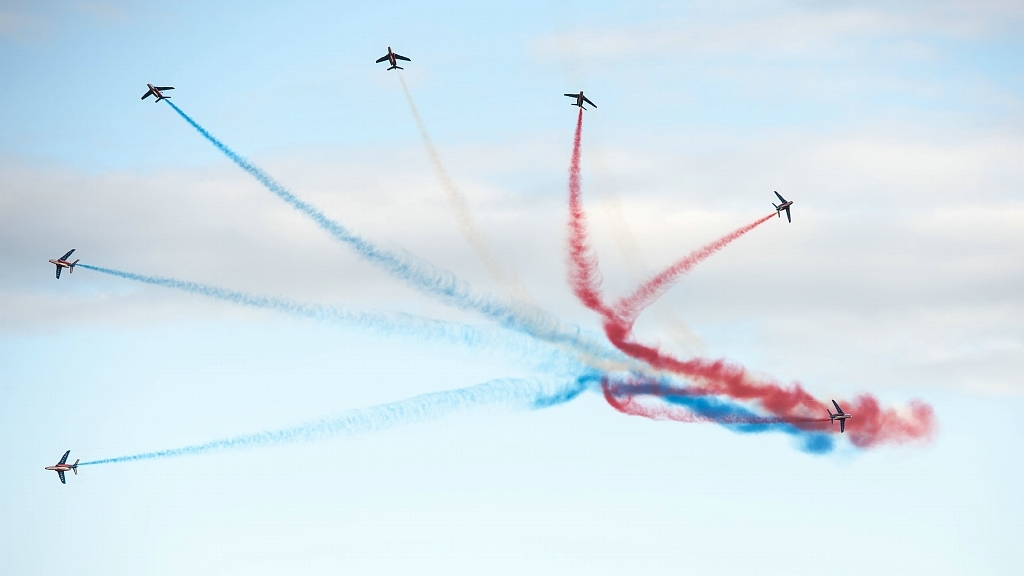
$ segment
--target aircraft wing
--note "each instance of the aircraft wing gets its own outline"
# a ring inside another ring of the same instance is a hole
[[[65,476],[63,471],[57,471],[58,474],[60,478],[60,480],[62,484],[66,484],[66,481]]]
[[[841,433],[844,433],[845,431],[845,419],[841,420],[840,421]]]
[[[775,192],[774,192],[778,198],[779,198],[782,203],[785,203],[786,201],[776,190]]]
[[[376,60],[376,63],[380,63],[385,61],[388,60],[388,55],[386,55]]]
[[[564,96],[576,98],[580,95],[577,94],[564,94]]]
[[[845,414],[843,411],[836,402],[835,400],[832,400],[832,402],[836,409],[838,414],[841,415]]]
[[[57,265],[56,272],[56,279],[59,279],[61,274],[61,266]]]
[[[154,93],[150,90],[143,95],[141,99],[145,99]]]
[[[594,103],[584,96],[583,99],[586,102],[590,104],[595,108],[598,107]]]
[[[787,219],[791,224],[791,217],[790,208],[788,207],[786,209],[787,215]]]
[[[70,449],[66,451],[62,458],[60,460],[58,464],[65,464],[70,453]]]
[[[410,61],[412,61],[408,58],[397,54],[394,54],[394,56],[397,60]]]
[[[172,90],[175,88],[173,87],[156,87],[157,89],[162,91],[167,90]]]
[[[73,249],[69,251],[64,255],[59,259],[61,260],[67,260],[70,255],[76,250],[74,249]]]

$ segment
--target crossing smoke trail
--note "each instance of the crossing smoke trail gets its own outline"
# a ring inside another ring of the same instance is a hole
[[[557,387],[535,380],[513,379],[494,380],[467,388],[424,394],[396,402],[360,409],[349,410],[336,415],[286,428],[243,435],[175,448],[82,462],[79,466],[121,463],[164,458],[200,455],[209,452],[314,441],[335,437],[369,433],[440,418],[452,414],[485,405],[502,406],[515,410],[540,409],[573,399],[586,388],[593,378],[585,375],[570,383]]]
[[[830,452],[834,447],[833,438],[819,431],[823,424],[831,421],[827,418],[811,418],[789,419],[772,416],[759,415],[741,406],[716,397],[703,395],[694,388],[682,388],[658,381],[652,382],[648,379],[614,382],[605,377],[601,382],[602,391],[607,402],[621,413],[659,420],[692,423],[714,423],[739,433],[783,432],[796,438],[802,451],[818,454]],[[659,399],[669,404],[651,405],[642,401],[645,396]]]
[[[584,367],[536,340],[513,334],[500,335],[482,331],[470,326],[433,320],[406,314],[386,314],[367,312],[352,312],[324,306],[304,304],[281,298],[254,295],[199,283],[158,276],[145,275],[85,264],[78,264],[83,268],[105,274],[147,284],[175,289],[249,307],[273,310],[308,319],[366,327],[385,333],[396,333],[445,340],[476,348],[488,348],[503,347],[519,354],[521,359],[549,372],[569,373],[578,372]],[[543,407],[563,403],[575,397],[581,390],[574,388],[567,388],[537,400],[537,407]],[[629,390],[638,393],[645,392],[645,388],[634,386]],[[702,421],[713,422],[713,415],[708,415]],[[682,390],[676,387],[671,390]]]
[[[651,367],[683,376],[699,384],[702,395],[724,395],[737,400],[758,402],[762,408],[796,426],[804,426],[807,420],[819,417],[827,408],[798,384],[787,387],[777,381],[755,378],[743,367],[720,360],[694,359],[680,360],[654,346],[643,345],[634,339],[632,329],[636,316],[677,280],[699,263],[774,215],[766,216],[695,251],[642,285],[613,308],[604,301],[600,288],[601,281],[598,260],[587,238],[586,215],[582,205],[580,179],[582,116],[581,110],[576,125],[569,177],[569,280],[574,293],[583,304],[603,316],[605,332],[612,344],[632,358],[644,361]],[[930,406],[920,401],[912,401],[905,412],[882,408],[875,398],[863,394],[855,399],[848,410],[856,415],[856,426],[851,425],[850,440],[856,446],[864,448],[885,443],[899,443],[930,438],[934,429],[934,414]]]
[[[414,335],[420,337],[457,343],[474,348],[503,348],[513,352],[522,360],[547,370],[577,370],[580,366],[557,351],[532,339],[513,334],[500,334],[463,324],[440,321],[408,314],[342,310],[332,307],[305,304],[277,297],[261,296],[199,283],[164,277],[139,274],[79,263],[78,267],[142,283],[170,288],[250,307],[279,311],[294,316],[320,321],[369,328],[385,334]]]
[[[164,100],[189,124],[221,152],[258,181],[268,190],[313,221],[337,240],[347,245],[362,257],[423,292],[439,297],[447,303],[460,309],[476,311],[506,327],[571,349],[578,353],[581,361],[596,368],[615,369],[635,367],[635,363],[613,349],[581,333],[579,329],[566,328],[555,318],[535,308],[500,300],[476,293],[455,275],[401,249],[386,250],[355,234],[339,223],[332,220],[315,207],[299,198],[260,169],[221,142],[169,100]]]
[[[510,268],[506,270],[499,262],[488,243],[478,229],[468,206],[466,198],[455,184],[444,166],[421,117],[402,74],[399,72],[398,77],[432,165],[444,191],[447,200],[453,210],[462,235],[474,250],[492,278],[500,284],[509,288],[515,297],[528,298],[527,293],[515,271]]]

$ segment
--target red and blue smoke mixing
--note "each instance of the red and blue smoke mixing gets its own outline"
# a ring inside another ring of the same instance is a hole
[[[710,413],[696,408],[693,399],[711,396],[749,404],[766,415],[759,417],[730,409],[719,412],[721,420],[711,413],[710,420],[749,428],[771,424],[785,424],[795,430],[824,433],[831,432],[830,419],[821,417],[827,410],[826,404],[809,393],[798,383],[786,385],[772,379],[754,376],[743,366],[720,359],[680,359],[657,347],[640,342],[632,330],[641,313],[697,265],[776,215],[773,211],[695,250],[640,284],[629,294],[612,303],[607,302],[601,291],[601,278],[598,258],[588,239],[586,216],[583,206],[580,173],[583,115],[581,110],[577,119],[569,172],[568,277],[570,286],[581,303],[601,316],[604,330],[609,342],[630,357],[643,361],[652,368],[676,375],[692,384],[684,388],[661,385],[655,382],[602,382],[604,395],[610,405],[624,413],[652,418],[685,421],[706,421]],[[929,438],[935,426],[932,408],[921,401],[912,401],[905,410],[885,408],[872,395],[862,394],[844,404],[856,418],[849,425],[850,441],[857,447],[864,448],[887,443],[901,443]]]
[[[656,420],[715,424],[740,434],[771,432],[792,435],[801,451],[824,454],[834,448],[838,430],[827,415],[826,404],[797,383],[787,384],[748,371],[744,366],[723,359],[679,358],[655,345],[643,343],[633,332],[638,316],[696,266],[776,215],[772,211],[685,255],[617,300],[605,298],[597,255],[590,244],[581,186],[583,110],[579,111],[573,141],[568,184],[568,284],[580,303],[600,315],[604,335],[590,334],[530,304],[477,291],[452,273],[404,250],[383,247],[344,226],[283,186],[260,168],[231,149],[173,103],[164,100],[175,112],[218,150],[268,190],[335,239],[400,282],[453,307],[480,315],[501,330],[485,333],[466,325],[405,315],[351,312],[185,281],[87,265],[82,268],[134,281],[180,290],[244,306],[263,308],[320,321],[336,322],[413,338],[442,338],[459,345],[511,349],[546,374],[542,380],[505,379],[461,389],[438,392],[279,429],[248,434],[188,446],[94,460],[80,465],[100,464],[200,454],[210,451],[314,440],[332,435],[366,432],[426,420],[478,405],[504,405],[519,409],[543,409],[570,401],[587,391],[598,393],[617,412]],[[855,417],[847,423],[846,437],[860,449],[929,439],[936,425],[931,406],[916,400],[903,409],[885,408],[869,393],[839,402]]]

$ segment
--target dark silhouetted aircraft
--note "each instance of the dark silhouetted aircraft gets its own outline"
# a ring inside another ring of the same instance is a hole
[[[161,91],[169,90],[173,90],[173,87],[157,87],[147,83],[148,91],[143,95],[141,99],[145,99],[149,96],[153,94],[156,98],[155,102],[159,102],[160,100],[170,98],[169,96],[164,96]]]
[[[45,466],[45,470],[57,471],[62,484],[66,484],[65,476],[65,472],[72,471],[77,475],[77,470],[79,459],[76,459],[75,464],[66,464],[70,451],[69,449],[55,466]]]
[[[376,61],[376,63],[380,63],[385,61],[389,61],[390,67],[386,70],[399,69],[405,69],[397,65],[397,60],[412,61],[408,58],[400,55],[393,52],[389,45],[387,55],[383,56]]]
[[[831,400],[833,404],[837,410],[837,414],[832,414],[830,410],[826,410],[829,414],[832,425],[838,419],[840,423],[841,433],[845,432],[845,421],[853,416],[850,414],[844,413],[835,400]]]
[[[791,218],[790,207],[793,203],[793,201],[787,201],[775,190],[775,194],[779,199],[782,203],[778,205],[773,203],[773,205],[777,211],[777,215],[781,218],[781,211],[785,210],[787,214],[787,220],[791,223]]]
[[[576,94],[570,93],[564,94],[565,96],[575,98],[576,102],[571,105],[577,106],[584,110],[587,109],[583,106],[584,102],[588,103],[595,108],[598,107],[594,103],[584,96],[583,90]]]
[[[72,249],[63,256],[61,258],[48,260],[48,261],[56,266],[56,279],[60,278],[62,268],[69,268],[69,273],[73,273],[74,266],[79,262],[77,258],[73,263],[67,260],[76,249]]]

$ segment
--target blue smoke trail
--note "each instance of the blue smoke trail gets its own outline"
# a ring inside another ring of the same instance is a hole
[[[312,205],[300,199],[261,169],[242,157],[216,138],[169,100],[165,100],[181,117],[228,158],[252,176],[271,192],[309,218],[339,241],[347,245],[365,259],[381,267],[396,277],[423,291],[442,298],[446,302],[461,309],[477,311],[506,327],[552,342],[570,346],[594,359],[613,360],[632,367],[640,366],[637,362],[599,341],[583,335],[579,328],[567,329],[555,318],[533,307],[527,310],[510,302],[475,293],[468,284],[460,280],[451,272],[440,268],[402,249],[396,251],[386,250],[355,234],[339,223],[332,220]]]
[[[349,311],[317,305],[310,305],[276,297],[260,296],[199,283],[158,276],[145,275],[79,263],[78,267],[130,280],[179,290],[250,307],[280,311],[291,315],[319,321],[331,322],[368,328],[387,334],[415,335],[428,338],[442,340],[476,348],[502,347],[517,354],[520,360],[526,360],[538,367],[547,370],[577,371],[581,368],[579,364],[559,352],[530,339],[512,334],[498,334],[492,331],[484,331],[468,325],[440,321],[407,314],[397,313],[386,314],[362,311]]]
[[[653,383],[649,382],[615,384],[608,390],[614,395],[647,395],[660,398],[669,403],[683,407],[699,417],[718,424],[736,433],[751,434],[770,432],[780,432],[790,435],[797,441],[799,450],[814,454],[823,454],[833,451],[835,444],[833,436],[829,434],[802,429],[778,417],[761,415],[742,405],[720,397],[699,394],[699,389],[680,388],[665,380]]]
[[[163,458],[200,455],[208,452],[303,442],[311,442],[341,435],[363,434],[435,419],[481,405],[502,405],[515,410],[537,409],[553,405],[552,398],[573,398],[593,380],[592,376],[584,375],[569,383],[556,387],[534,380],[509,379],[495,380],[467,388],[424,394],[400,401],[362,409],[349,410],[336,415],[282,429],[243,435],[182,447],[82,462],[78,466],[118,463]]]

